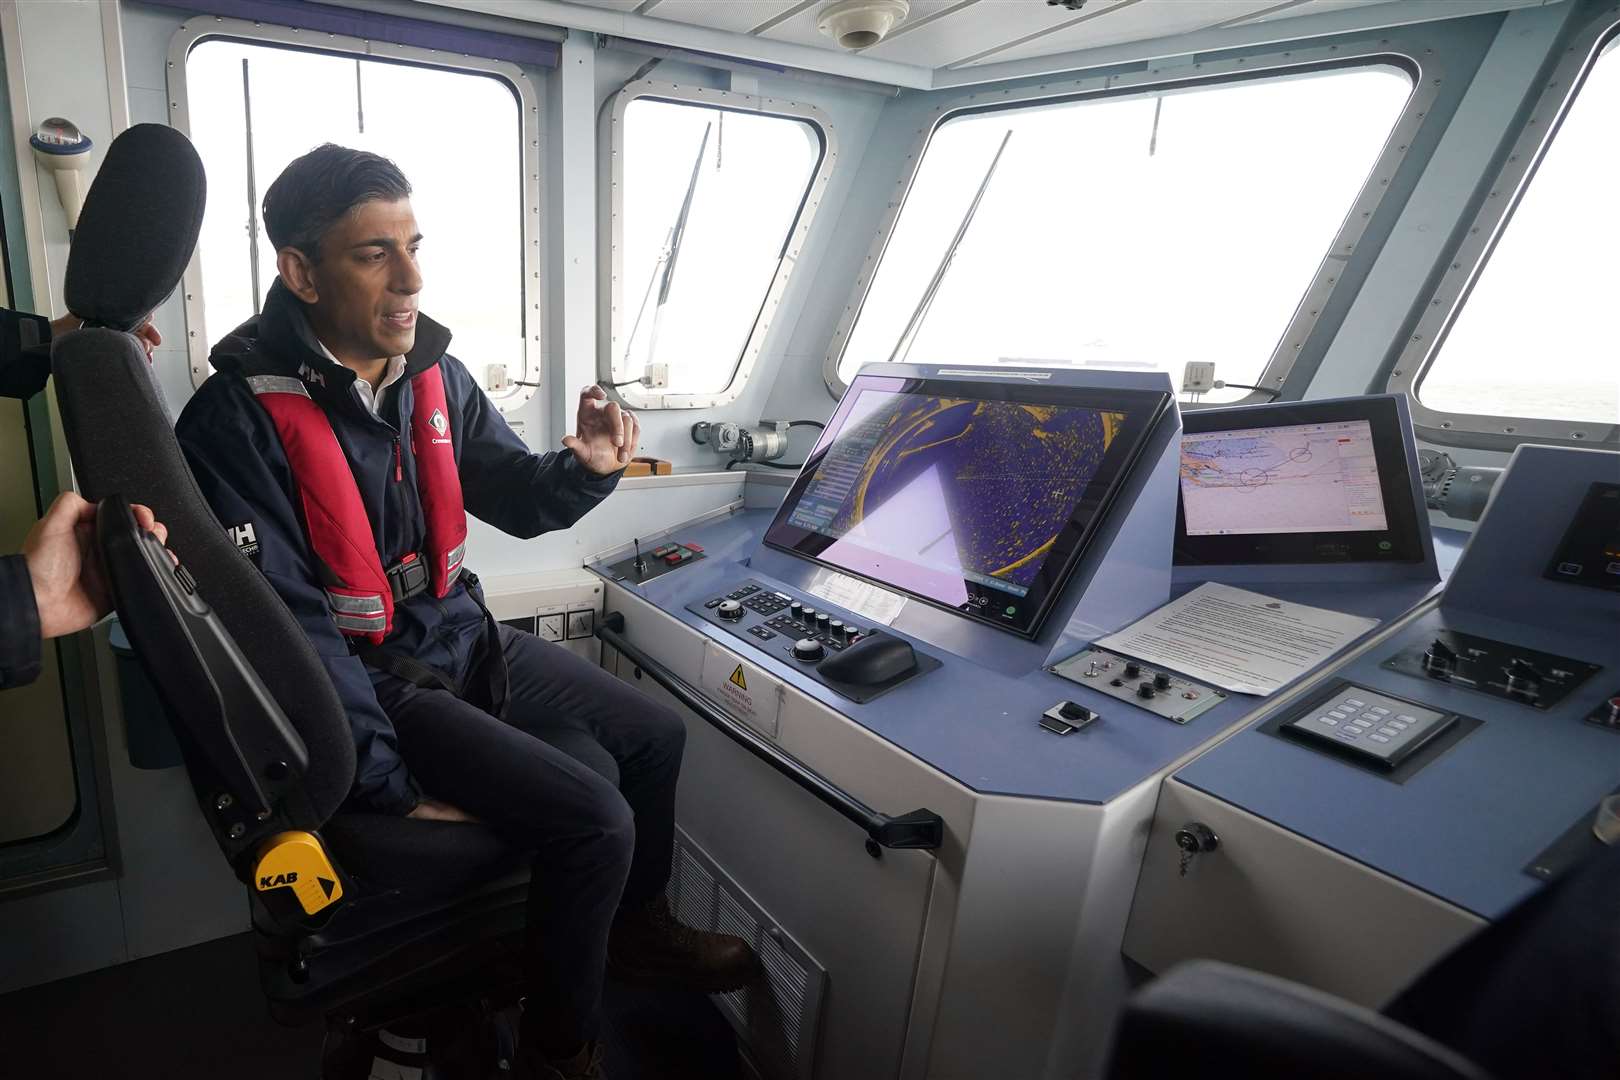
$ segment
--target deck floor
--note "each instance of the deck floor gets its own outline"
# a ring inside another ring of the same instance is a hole
[[[0,996],[0,1075],[35,1080],[102,1080],[109,1077],[175,1080],[318,1080],[323,1029],[318,1023],[292,1029],[272,1022],[260,994],[251,937],[243,934]],[[703,994],[643,990],[609,984],[605,1000],[608,1075],[614,1080],[741,1080],[732,1029]]]

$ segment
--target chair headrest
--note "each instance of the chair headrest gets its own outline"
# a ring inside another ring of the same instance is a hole
[[[205,211],[206,179],[202,162],[186,136],[162,124],[140,124],[127,129],[111,143],[84,202],[66,270],[65,295],[70,312],[92,323],[127,332],[139,325],[177,287],[195,246]]]

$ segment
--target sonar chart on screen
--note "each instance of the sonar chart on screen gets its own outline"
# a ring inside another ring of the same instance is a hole
[[[1187,535],[1375,531],[1389,528],[1375,458],[1372,427],[1364,420],[1223,431],[1183,436],[1180,476]]]

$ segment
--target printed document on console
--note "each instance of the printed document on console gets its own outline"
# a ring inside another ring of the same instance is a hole
[[[1377,620],[1285,601],[1219,583],[1206,583],[1127,627],[1096,641],[1097,645],[1148,663],[1167,667],[1188,677],[1232,691],[1264,696],[1312,669],[1375,626]]]

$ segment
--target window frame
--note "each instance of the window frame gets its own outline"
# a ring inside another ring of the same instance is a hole
[[[1258,54],[1172,57],[1151,61],[1137,71],[1104,70],[1066,79],[1051,79],[1016,90],[985,89],[944,99],[925,118],[908,153],[909,168],[902,172],[827,350],[822,377],[834,399],[848,389],[838,371],[847,344],[933,136],[943,124],[962,115],[1023,107],[1146,95],[1156,92],[1364,67],[1393,67],[1411,78],[1412,89],[1364,183],[1349,208],[1314,277],[1310,280],[1255,385],[1263,387],[1235,400],[1209,403],[1206,407],[1225,407],[1274,401],[1297,368],[1308,374],[1318,365],[1349,305],[1334,303],[1342,289],[1358,290],[1370,263],[1361,251],[1361,240],[1371,225],[1440,93],[1446,75],[1437,50],[1415,42],[1395,42],[1383,36],[1375,41],[1285,48]],[[1337,308],[1336,323],[1322,324],[1323,314]]]
[[[1620,424],[1449,412],[1424,405],[1419,396],[1421,384],[1442,351],[1448,335],[1517,209],[1603,49],[1620,36],[1620,4],[1613,5],[1575,30],[1562,47],[1563,55],[1544,78],[1541,92],[1525,115],[1500,167],[1474,195],[1477,209],[1445,252],[1444,267],[1430,293],[1422,298],[1419,316],[1408,320],[1403,343],[1387,377],[1386,390],[1408,395],[1415,430],[1426,442],[1467,448],[1509,451],[1525,442],[1570,446],[1612,447],[1620,443]]]
[[[512,412],[527,403],[541,387],[517,383],[546,383],[547,347],[544,319],[544,231],[540,185],[545,117],[536,85],[520,65],[498,60],[242,20],[198,16],[183,22],[171,40],[167,60],[169,125],[191,137],[186,59],[194,48],[210,40],[222,40],[495,77],[505,83],[517,98],[521,160],[522,290],[520,320],[524,347],[521,372],[509,373],[510,389],[501,393],[486,393],[501,412]],[[200,244],[188,263],[182,281],[189,364],[193,389],[199,388],[212,372],[208,362],[210,339],[206,330]]]
[[[757,364],[780,309],[780,301],[797,263],[838,159],[837,136],[829,114],[813,104],[783,98],[643,79],[626,85],[607,100],[602,109],[598,142],[602,191],[599,201],[598,376],[610,396],[639,410],[704,409],[730,404],[742,394]],[[630,104],[641,98],[807,122],[821,139],[821,155],[784,244],[774,278],[767,289],[729,384],[717,393],[671,394],[635,385],[614,388],[613,361],[622,332],[620,284],[623,280],[623,156],[620,152],[624,115]]]

